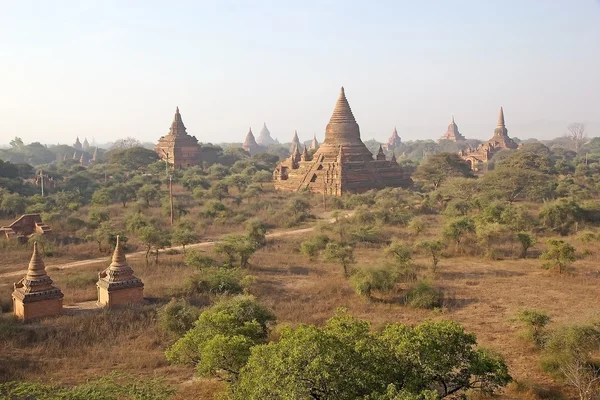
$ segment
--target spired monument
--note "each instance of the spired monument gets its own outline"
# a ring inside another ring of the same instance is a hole
[[[401,139],[398,134],[396,127],[395,126],[391,136],[388,140],[387,144],[385,146],[386,150],[393,153],[395,149],[401,146]]]
[[[475,149],[469,148],[463,151],[459,151],[459,156],[470,164],[472,170],[477,171],[481,164],[486,164],[491,159],[494,154],[503,149],[516,149],[519,147],[508,135],[508,131],[505,125],[505,120],[503,110],[501,106],[499,113],[497,127],[495,128],[493,137],[486,142],[481,144]]]
[[[359,126],[354,117],[342,87],[336,105],[325,132],[325,139],[311,159],[308,159],[308,154],[305,147],[300,153],[300,146],[295,144],[291,156],[276,167],[273,174],[275,188],[279,190],[296,191],[309,190],[313,192],[339,196],[346,192],[358,193],[386,187],[409,187],[412,183],[410,176],[394,160],[390,161],[386,160],[382,150],[375,159],[361,140]]]
[[[97,283],[98,297],[98,304],[102,306],[112,307],[116,307],[133,303],[143,303],[143,291],[144,285],[141,280],[133,275],[133,271],[127,262],[125,254],[121,246],[119,236],[117,236],[116,246],[112,257],[112,261],[109,267],[103,271],[99,273],[99,279]]]
[[[182,120],[178,106],[173,121],[167,135],[161,137],[155,147],[155,151],[162,160],[166,160],[170,166],[177,167],[201,165],[201,156],[200,158],[201,147],[196,137],[190,135],[186,132],[186,128]]]
[[[244,142],[242,146],[242,148],[246,151],[251,155],[262,153],[266,150],[256,142],[254,135],[252,132],[251,127],[248,132]]]
[[[37,242],[34,242],[33,254],[31,258],[26,276],[14,284],[14,290],[12,294],[14,315],[18,318],[25,321],[60,314],[62,309],[62,304],[64,295],[58,288],[52,285],[53,282],[46,272],[44,263],[38,251]]]
[[[274,145],[279,143],[277,140],[272,138],[270,132],[266,126],[266,123],[264,123],[262,128],[256,141],[259,145],[264,146],[266,147],[270,145]]]
[[[466,140],[464,136],[459,132],[457,124],[455,123],[454,116],[452,116],[452,119],[445,134],[439,139],[442,140],[448,140],[453,142],[457,142],[464,141]]]

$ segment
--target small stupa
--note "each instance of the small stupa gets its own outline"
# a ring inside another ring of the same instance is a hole
[[[264,150],[256,141],[253,133],[252,132],[251,128],[249,128],[249,130],[247,134],[244,142],[242,146],[243,149],[247,151],[250,155],[252,155],[264,152]]]
[[[264,146],[274,145],[278,143],[275,139],[272,138],[270,132],[267,127],[265,122],[262,128],[256,141],[259,145]]]
[[[61,314],[63,299],[64,296],[60,289],[52,285],[54,281],[46,274],[45,265],[38,251],[38,247],[37,242],[34,242],[33,254],[31,258],[26,276],[14,284],[14,290],[12,294],[14,315],[23,321]]]
[[[143,302],[143,291],[144,285],[141,280],[133,275],[133,271],[127,262],[124,250],[122,249],[119,236],[117,236],[116,245],[110,266],[99,274],[99,279],[97,283],[98,297],[98,301],[99,305],[109,307],[116,307],[134,303],[139,303]]]

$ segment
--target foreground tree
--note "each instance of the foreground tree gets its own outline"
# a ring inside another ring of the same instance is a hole
[[[240,372],[238,384],[233,391],[233,399],[319,399],[344,400],[367,399],[432,399],[464,395],[467,390],[478,390],[490,394],[511,380],[504,362],[501,358],[484,350],[477,349],[474,335],[465,333],[461,326],[452,322],[427,322],[413,328],[399,324],[390,325],[381,332],[371,331],[369,323],[352,318],[341,311],[321,328],[310,325],[301,325],[293,329],[288,328],[282,331],[280,341],[254,347],[246,365]]]

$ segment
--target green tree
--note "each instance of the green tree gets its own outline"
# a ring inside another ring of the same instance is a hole
[[[103,206],[108,206],[112,203],[113,195],[111,189],[107,187],[102,187],[104,188],[100,188],[93,193],[92,198],[92,203],[96,205]]]
[[[536,239],[534,235],[532,233],[523,231],[516,234],[516,238],[520,244],[521,245],[520,258],[526,258],[528,249],[532,247],[536,243]]]
[[[240,369],[245,365],[250,353],[250,349],[255,345],[266,342],[269,331],[269,325],[276,320],[274,314],[250,296],[238,296],[222,301],[203,311],[195,325],[180,339],[166,351],[166,357],[171,363],[194,365],[198,373],[202,375],[216,376],[228,382],[236,382]]]
[[[584,214],[582,209],[577,202],[571,199],[564,199],[558,199],[552,202],[545,203],[540,210],[539,216],[544,226],[562,235],[568,235],[576,224],[583,219]]]
[[[24,212],[27,205],[27,199],[21,196],[17,193],[8,194],[3,194],[0,204],[0,210],[6,214],[16,217]]]
[[[416,248],[430,257],[432,261],[432,270],[435,274],[437,268],[442,251],[446,248],[446,244],[442,241],[438,240],[430,240],[418,242],[415,246]]]
[[[182,227],[178,226],[174,230],[172,234],[171,240],[173,244],[182,246],[184,253],[185,251],[185,246],[194,243],[198,241],[198,235],[192,230],[186,227]]]
[[[152,201],[157,199],[159,195],[160,191],[155,185],[149,184],[144,184],[139,188],[137,192],[137,196],[145,202],[146,206],[150,207],[151,201]]]
[[[355,270],[350,278],[350,280],[357,294],[366,297],[370,300],[373,300],[372,292],[376,291],[384,293],[392,290],[397,282],[399,277],[397,269],[384,266],[374,266],[376,267],[362,268]]]
[[[395,238],[389,246],[385,251],[386,255],[393,257],[397,263],[401,266],[406,266],[411,263],[412,257],[412,250],[406,245],[401,241]]]
[[[576,260],[575,253],[575,248],[570,244],[562,240],[550,239],[547,243],[548,249],[540,255],[540,259],[547,260],[551,261],[543,266],[548,269],[556,266],[561,274],[570,266],[570,264]]]
[[[540,347],[544,344],[546,333],[545,329],[552,319],[550,317],[546,312],[528,309],[518,311],[517,320],[524,324],[525,330],[523,333],[525,337],[533,342],[536,346]]]
[[[420,164],[412,178],[419,181],[423,181],[433,186],[436,190],[440,185],[445,180],[451,177],[472,177],[473,175],[469,164],[461,158],[455,153],[442,153],[429,156],[424,162]]]
[[[229,188],[227,184],[224,182],[220,181],[214,183],[209,190],[209,195],[214,198],[218,199],[220,201],[224,198],[228,196],[229,192]]]
[[[218,254],[223,254],[227,256],[227,265],[234,266],[239,262],[239,267],[244,268],[248,266],[250,257],[255,253],[256,249],[253,242],[252,242],[245,236],[235,234],[225,235],[223,239],[215,244],[215,252]]]
[[[508,168],[500,167],[489,172],[483,176],[481,186],[488,195],[495,198],[501,198],[511,204],[520,197],[527,197],[536,200],[542,200],[551,194],[551,187],[548,185],[553,181],[551,177],[535,170],[528,169]]]
[[[329,261],[335,262],[339,263],[342,267],[344,272],[344,276],[346,277],[350,276],[350,269],[351,265],[355,263],[353,248],[351,246],[339,243],[329,242],[325,248],[325,258]]]
[[[473,219],[469,217],[464,216],[461,217],[450,219],[444,224],[442,231],[442,235],[446,238],[455,242],[457,248],[460,246],[461,242],[466,235],[475,233],[476,229]]]
[[[137,230],[138,238],[146,248],[145,258],[147,266],[149,263],[149,256],[153,248],[155,251],[155,264],[159,263],[158,262],[159,250],[163,249],[170,245],[170,239],[168,233],[157,227],[152,225],[148,225],[142,227]]]
[[[259,218],[252,218],[246,222],[246,236],[251,244],[255,249],[259,249],[265,246],[266,242],[266,236],[267,226],[264,221]]]

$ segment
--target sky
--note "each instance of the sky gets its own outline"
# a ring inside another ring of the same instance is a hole
[[[0,145],[19,135],[25,142],[72,144],[76,136],[102,143],[129,136],[152,143],[167,132],[178,105],[188,132],[203,142],[242,142],[250,126],[257,135],[265,121],[273,136],[288,143],[297,129],[301,140],[322,137],[342,85],[365,139],[387,140],[395,125],[403,140],[437,139],[445,132],[453,114],[461,132],[469,138],[488,139],[493,134],[500,105],[504,107],[509,136],[546,139],[564,135],[569,122],[588,123],[588,136],[600,136],[600,0],[380,0],[360,1],[344,0],[164,1],[142,0],[17,1],[0,0]]]

